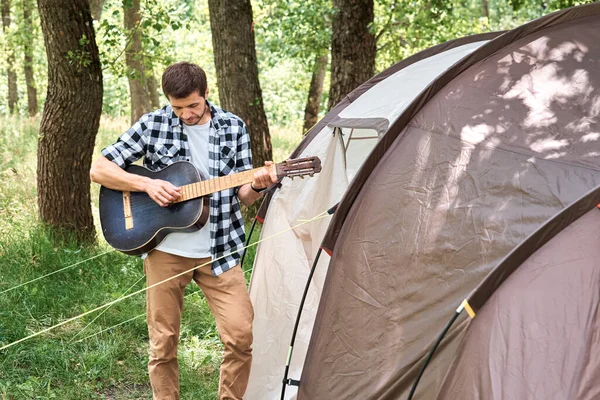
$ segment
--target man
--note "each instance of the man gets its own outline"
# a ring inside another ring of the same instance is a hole
[[[202,289],[215,319],[224,350],[219,383],[219,399],[241,399],[246,389],[250,371],[253,310],[239,261],[245,236],[239,201],[248,206],[260,198],[262,189],[277,181],[276,175],[264,168],[255,174],[252,183],[212,194],[210,200],[210,221],[201,229],[192,233],[172,233],[144,259],[144,269],[149,286],[198,266],[196,270],[147,290],[147,318],[150,343],[148,370],[155,400],[179,399],[179,384],[177,354],[183,298],[185,286],[193,279]],[[127,173],[123,168],[144,156],[144,166],[152,170],[159,170],[176,161],[183,160],[191,161],[206,177],[212,178],[252,169],[249,137],[244,123],[240,118],[207,102],[208,90],[205,72],[195,64],[180,62],[167,67],[162,77],[162,89],[170,105],[145,115],[119,138],[117,142],[102,150],[102,156],[93,163],[90,173],[92,181],[116,190],[145,192],[159,205],[165,207],[180,197],[181,189],[168,182]]]

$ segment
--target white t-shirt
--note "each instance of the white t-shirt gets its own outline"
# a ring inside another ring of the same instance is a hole
[[[190,258],[202,258],[211,257],[210,240],[210,230],[209,225],[208,221],[200,230],[189,233],[174,232],[168,235],[155,249],[168,253]],[[206,124],[190,126],[183,124],[184,133],[187,135],[192,164],[201,172],[207,180],[209,176],[208,170],[209,162],[209,146],[210,120]]]

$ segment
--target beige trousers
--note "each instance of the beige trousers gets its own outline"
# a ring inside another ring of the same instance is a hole
[[[177,356],[181,317],[183,306],[184,289],[193,279],[202,290],[215,319],[220,338],[224,346],[224,352],[220,370],[219,393],[219,400],[234,400],[241,399],[245,392],[249,378],[252,355],[252,332],[253,310],[242,269],[237,266],[216,277],[212,275],[210,263],[204,266],[148,290],[146,295],[147,307],[147,319],[150,344],[150,351],[148,367],[150,379],[153,390],[154,400],[179,400],[179,378]],[[208,262],[211,259],[197,259],[182,257],[154,250],[145,258],[144,267],[148,286]]]

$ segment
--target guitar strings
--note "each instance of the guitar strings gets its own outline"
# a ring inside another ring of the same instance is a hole
[[[45,275],[41,276],[7,289],[0,291],[0,295],[16,289],[34,282],[55,274],[66,270],[74,267],[81,264],[94,259],[116,251],[117,250],[110,250],[103,253],[94,256],[76,263],[57,270],[49,273]]]
[[[232,254],[234,254],[263,242],[274,238],[282,234],[319,219],[325,218],[329,216],[327,209],[314,217],[298,224],[276,233],[266,238],[257,241],[251,244],[233,252],[202,264],[147,287],[131,293],[80,314],[74,317],[69,318],[57,324],[7,344],[0,347],[0,351],[4,350],[11,347],[48,332],[76,320],[93,313],[111,306],[124,300],[158,286],[171,280],[179,277],[213,262],[224,258]]]
[[[148,203],[141,205],[137,204],[134,209],[139,212],[144,211],[152,211],[157,209],[158,206],[161,210],[166,208],[164,207],[159,206],[152,200],[148,197],[149,201],[146,198],[147,202]],[[188,201],[193,200],[197,200],[201,199],[199,196],[198,198],[185,200]],[[139,203],[133,199],[131,199],[131,203]],[[175,204],[183,204],[183,202],[179,202],[177,203],[172,203]]]
[[[314,174],[314,166],[311,161],[304,161],[299,164],[308,163],[309,165],[303,168],[296,166],[296,176],[300,176],[302,178],[304,177],[299,175],[310,175]],[[147,202],[147,204],[135,206],[137,210],[142,211],[154,210],[156,208],[156,204],[152,202]],[[221,179],[230,178],[231,175],[227,176],[223,176],[202,180],[195,182],[190,183],[182,186],[188,186],[202,183],[206,184],[210,181]],[[216,190],[206,193],[201,196],[197,197],[193,197],[187,200],[195,199],[206,196],[219,191],[220,190]],[[260,170],[264,167],[260,167],[249,170],[240,172],[243,173],[247,173]],[[276,166],[284,163],[273,163],[272,167],[276,172]],[[295,143],[296,148],[302,139],[301,139]],[[311,127],[307,132],[313,128]],[[292,176],[290,174],[285,176]],[[309,157],[303,157],[308,159]],[[287,160],[288,163],[291,160]]]

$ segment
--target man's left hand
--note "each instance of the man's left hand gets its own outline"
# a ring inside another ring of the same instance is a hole
[[[254,175],[253,180],[251,184],[254,189],[258,190],[262,190],[275,183],[278,181],[277,176],[273,167],[273,161],[265,161],[265,167],[258,170]]]

